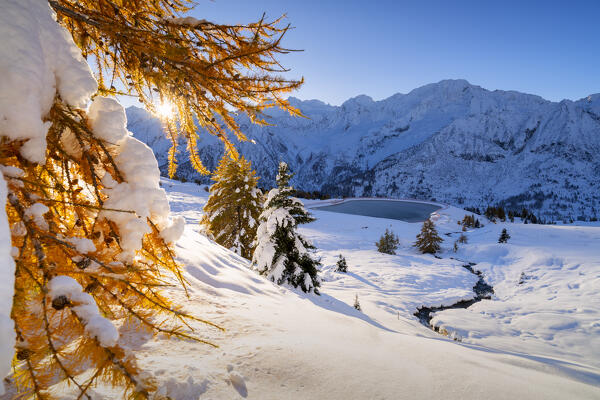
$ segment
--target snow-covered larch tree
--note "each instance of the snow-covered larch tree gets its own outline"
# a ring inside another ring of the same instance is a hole
[[[302,202],[292,197],[293,189],[289,184],[291,176],[286,163],[281,162],[278,169],[277,182],[277,187],[269,191],[264,206],[264,210],[260,216],[255,249],[252,264],[254,269],[274,282],[299,287],[305,292],[319,293],[320,280],[317,274],[320,262],[314,258],[310,251],[315,248],[297,232],[298,225],[309,223],[315,220],[306,210]]]
[[[185,0],[157,1],[137,0],[1,0],[0,9],[0,245],[0,395],[4,390],[5,376],[12,371],[18,398],[91,398],[90,388],[100,383],[122,389],[123,398],[151,398],[158,384],[138,367],[135,355],[123,345],[117,327],[129,320],[141,330],[203,342],[192,330],[194,321],[207,323],[173,304],[160,288],[185,282],[171,245],[183,232],[184,220],[170,218],[166,193],[159,186],[159,168],[151,150],[127,131],[125,111],[115,99],[103,96],[122,94],[134,95],[149,108],[168,101],[177,112],[166,125],[175,144],[179,135],[186,137],[194,166],[204,172],[195,152],[196,129],[194,119],[223,139],[230,154],[236,154],[226,135],[227,130],[244,139],[230,112],[234,109],[259,122],[262,109],[275,104],[295,113],[279,96],[301,84],[272,75],[278,64],[275,56],[286,51],[279,45],[286,28],[264,20],[255,24],[230,26],[180,16],[192,2]],[[75,393],[58,393],[51,388],[62,382]],[[86,60],[89,55],[96,68],[95,78]]]
[[[258,219],[261,212],[262,204],[261,194],[257,186],[258,178],[251,167],[251,163],[241,156],[235,160],[226,154],[221,160],[212,178],[215,182],[210,189],[210,195],[204,209],[205,213],[201,221],[207,232],[217,243],[236,252],[244,258],[251,259],[254,250],[253,243],[255,239],[258,223]]]

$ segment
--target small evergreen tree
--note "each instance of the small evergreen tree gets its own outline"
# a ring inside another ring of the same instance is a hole
[[[504,222],[505,220],[506,222],[506,213],[503,207],[498,207],[497,210],[497,214],[498,218]]]
[[[347,263],[345,257],[341,254],[340,253],[339,258],[336,264],[336,272],[341,272],[346,273],[347,271]]]
[[[294,287],[299,287],[305,292],[314,292],[319,295],[318,289],[320,281],[317,275],[320,262],[312,258],[310,251],[315,248],[297,232],[297,225],[309,223],[315,220],[306,210],[303,205],[298,199],[291,197],[294,189],[289,186],[290,174],[286,163],[280,162],[277,178],[277,188],[272,189],[268,194],[264,209],[259,219],[260,223],[257,232],[256,246],[253,258],[253,269],[264,275],[277,284],[288,284]]]
[[[461,234],[458,240],[458,243],[464,244],[468,243],[468,239],[466,235],[462,234]]]
[[[460,223],[463,227],[463,230],[466,230],[466,228],[473,227],[474,225],[474,216],[472,215],[465,215],[463,219]]]
[[[502,231],[498,241],[498,243],[507,243],[508,239],[510,239],[511,236],[508,233],[506,228],[505,227]]]
[[[218,243],[247,259],[251,259],[253,252],[253,242],[256,236],[257,224],[261,209],[260,193],[257,187],[258,178],[251,167],[251,163],[242,156],[235,160],[225,154],[221,160],[212,178],[215,182],[210,189],[210,195],[206,204],[203,209],[205,213],[201,221],[207,232]]]
[[[440,243],[444,241],[438,234],[434,224],[429,218],[423,224],[421,231],[417,236],[417,239],[414,245],[416,247],[423,253],[434,254],[440,250]]]
[[[355,298],[354,304],[353,306],[356,310],[361,311],[362,311],[358,298],[358,296],[356,293]]]
[[[492,206],[488,206],[485,212],[484,213],[485,217],[487,217],[490,221],[494,222],[497,214],[497,212],[496,208]]]
[[[375,243],[379,252],[392,255],[396,255],[395,251],[398,249],[399,243],[399,239],[393,232],[386,228],[385,233],[380,237],[379,241]]]
[[[458,223],[463,226],[462,230],[465,231],[469,228],[473,227],[474,228],[479,228],[481,227],[480,222],[478,219],[476,219],[474,215],[465,215],[462,221]]]

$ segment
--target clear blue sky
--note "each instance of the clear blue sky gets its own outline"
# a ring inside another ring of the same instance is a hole
[[[358,94],[367,94],[377,100],[399,92],[405,93],[421,85],[451,78],[462,78],[488,89],[516,90],[536,94],[550,100],[577,99],[600,91],[600,0],[491,1],[431,0],[425,1],[379,0],[197,0],[198,4],[192,15],[216,22],[233,23],[257,21],[264,11],[268,17],[274,18],[286,13],[287,19],[295,28],[283,42],[286,47],[305,50],[282,58],[284,65],[292,69],[290,77],[305,76],[306,84],[294,96],[304,99],[318,98],[332,104],[338,104]]]

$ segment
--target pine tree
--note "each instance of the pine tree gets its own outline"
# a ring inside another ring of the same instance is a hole
[[[340,272],[345,273],[347,272],[347,262],[345,258],[341,253],[338,260],[336,263],[336,272]]]
[[[481,227],[480,222],[477,218],[474,217],[474,215],[465,215],[462,221],[458,222],[463,226],[462,230],[465,231],[469,228],[473,227],[474,228],[479,228]]]
[[[475,219],[473,215],[465,215],[461,223],[464,229],[462,230],[466,230],[466,228],[473,227],[474,227],[475,223]]]
[[[257,184],[259,178],[255,176],[255,172],[251,168],[251,163],[243,157],[233,160],[226,153],[221,160],[212,178],[215,182],[210,189],[210,195],[204,207],[204,215],[201,221],[207,232],[219,244],[234,251],[245,258],[251,259],[254,250],[253,246],[262,204]]]
[[[506,213],[503,207],[498,207],[497,210],[497,215],[500,220],[504,222],[505,220],[506,222]]]
[[[310,251],[315,248],[303,237],[297,231],[298,225],[309,223],[315,220],[305,209],[301,201],[291,196],[294,189],[288,185],[291,177],[286,163],[280,162],[277,177],[277,187],[269,191],[264,205],[264,209],[259,219],[260,223],[257,232],[256,246],[253,258],[253,268],[261,274],[278,284],[288,284],[294,287],[299,287],[305,292],[314,292],[319,295],[320,280],[317,275],[320,262],[312,257]]]
[[[507,243],[508,239],[510,239],[511,236],[508,233],[506,228],[505,227],[502,231],[498,241],[498,243]]]
[[[233,110],[247,114],[253,122],[263,123],[262,114],[267,107],[279,106],[293,114],[300,114],[280,97],[303,83],[274,75],[280,67],[277,56],[288,51],[280,45],[287,28],[263,19],[250,25],[227,25],[181,17],[192,3],[188,0],[159,1],[55,0],[21,3],[11,0],[1,4],[19,13],[26,6],[23,31],[31,32],[25,40],[36,41],[27,51],[39,51],[39,63],[52,94],[14,106],[14,110],[38,103],[39,115],[27,115],[28,121],[40,121],[33,132],[42,136],[19,137],[19,124],[4,123],[0,132],[0,164],[7,181],[6,215],[11,228],[15,280],[12,313],[16,336],[13,370],[19,397],[54,398],[50,387],[63,381],[76,391],[74,398],[90,399],[89,389],[101,382],[121,388],[124,398],[151,398],[157,383],[138,366],[135,354],[122,345],[114,321],[130,321],[141,330],[210,344],[189,332],[195,322],[211,324],[189,314],[170,301],[160,289],[175,279],[185,288],[181,267],[176,262],[171,243],[182,233],[183,221],[169,220],[167,197],[159,187],[159,172],[150,149],[126,133],[124,109],[110,96],[120,94],[136,96],[143,105],[155,112],[158,104],[171,104],[176,113],[164,123],[174,147],[180,135],[187,144],[192,166],[206,174],[196,150],[196,121],[224,142],[228,154],[236,156],[227,132],[242,140],[246,139],[234,119]],[[62,34],[40,39],[39,20],[51,32],[57,32],[48,4],[56,13],[56,19],[74,39]],[[77,51],[99,68],[94,78]],[[45,62],[45,58],[64,48],[59,63]],[[175,174],[175,147],[170,152],[171,177]],[[2,54],[15,54],[22,49],[10,48]],[[5,193],[4,178],[0,175],[0,192]],[[0,46],[12,46],[15,41],[0,41]],[[45,42],[57,47],[44,48]]]
[[[400,242],[398,236],[393,233],[393,232],[386,228],[385,233],[380,237],[379,241],[375,243],[378,251],[385,254],[395,255],[395,252],[398,248]]]
[[[417,239],[414,245],[416,247],[423,253],[434,254],[440,250],[440,244],[444,241],[439,236],[435,227],[434,223],[429,219],[423,223],[421,231],[417,236]]]
[[[358,294],[356,294],[355,297],[354,305],[353,306],[356,310],[361,311],[362,311],[359,301],[358,296]]]

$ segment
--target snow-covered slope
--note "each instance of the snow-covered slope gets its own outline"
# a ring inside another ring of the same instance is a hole
[[[257,143],[240,143],[241,152],[250,159],[266,185],[272,184],[278,161],[285,160],[297,174],[293,183],[303,190],[318,190],[336,196],[380,196],[431,199],[462,206],[483,206],[503,202],[515,210],[525,206],[537,210],[550,219],[600,216],[600,95],[593,95],[575,102],[567,100],[558,103],[547,101],[537,96],[509,91],[489,91],[462,80],[448,80],[416,89],[407,94],[397,94],[380,102],[363,95],[350,99],[337,108],[316,100],[302,101],[292,98],[291,103],[301,109],[308,118],[296,118],[278,110],[270,111],[272,127],[253,126],[244,116],[238,118],[243,130]],[[129,130],[154,149],[164,170],[169,142],[162,136],[160,124],[139,108],[129,108]],[[213,137],[206,137],[199,145],[201,157],[213,168],[222,153],[221,145]],[[201,179],[183,162],[177,174],[190,180]]]
[[[198,234],[200,210],[208,195],[199,186],[163,180],[163,187],[168,191],[172,210],[187,220],[184,238],[178,242],[178,253],[192,287],[191,299],[186,299],[181,292],[174,293],[189,310],[228,329],[223,333],[201,326],[202,334],[220,346],[217,350],[191,343],[158,340],[137,344],[145,363],[163,384],[163,390],[174,399],[211,398],[302,399],[315,398],[344,399],[518,398],[573,399],[596,398],[600,392],[600,338],[597,322],[600,317],[600,282],[596,272],[600,255],[600,227],[552,226],[513,224],[487,224],[484,228],[465,233],[470,240],[456,253],[444,252],[441,259],[419,253],[411,246],[421,224],[312,210],[318,221],[301,228],[302,233],[313,241],[323,262],[322,296],[308,295],[273,285],[247,268],[247,262]],[[451,333],[458,331],[463,342],[449,340],[423,326],[412,314],[418,306],[448,304],[473,297],[474,275],[462,268],[463,262],[451,258],[474,261],[496,289],[496,296],[456,315],[452,309],[435,316]],[[456,238],[457,222],[466,212],[449,206],[432,215],[448,250]],[[373,244],[388,226],[399,235],[402,244],[396,256],[379,254]],[[342,252],[348,260],[349,274],[334,273],[335,259]],[[507,227],[512,236],[508,245],[496,244],[501,228]],[[362,313],[351,307],[358,294]],[[518,281],[523,271],[525,277],[520,285]]]
[[[199,185],[162,180],[162,187],[167,190],[173,213],[186,219],[185,235],[177,242],[177,252],[190,285],[189,297],[179,288],[168,289],[172,298],[187,311],[225,327],[225,333],[198,323],[195,333],[219,346],[217,349],[193,342],[139,335],[130,324],[119,328],[122,342],[137,353],[142,367],[156,377],[161,394],[175,400],[200,399],[429,399],[436,398],[459,399],[597,399],[600,392],[600,338],[597,322],[600,317],[598,263],[600,256],[600,227],[487,224],[484,228],[465,233],[470,240],[456,253],[444,252],[441,259],[418,253],[411,245],[421,224],[313,210],[318,220],[302,229],[302,233],[314,242],[323,261],[321,297],[277,286],[248,269],[248,262],[199,234],[200,211],[208,195]],[[451,257],[476,260],[486,279],[495,285],[496,296],[456,315],[454,310],[440,312],[435,318],[451,332],[458,331],[463,342],[451,340],[421,325],[412,314],[419,305],[445,305],[474,296],[471,290],[476,278]],[[450,206],[433,215],[447,250],[455,240],[456,222],[466,212]],[[378,254],[373,242],[389,227],[402,239],[397,256]],[[335,273],[332,266],[340,252],[348,259],[349,274]],[[507,227],[512,237],[507,245],[496,244],[500,228]],[[120,394],[98,387],[96,398],[119,398]],[[57,386],[61,398],[69,399],[68,388]],[[351,307],[357,293],[363,312]],[[517,283],[521,272],[526,272],[522,284]]]

